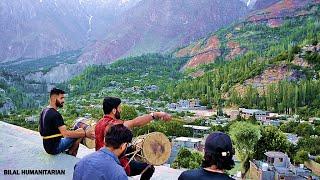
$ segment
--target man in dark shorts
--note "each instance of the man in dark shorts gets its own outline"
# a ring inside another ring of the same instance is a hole
[[[224,173],[225,170],[229,170],[233,168],[234,164],[233,158],[234,152],[231,140],[229,136],[221,132],[214,132],[207,137],[205,144],[205,151],[204,160],[202,164],[202,168],[194,170],[188,170],[184,172],[179,176],[178,180],[231,180],[234,179],[230,177]]]
[[[43,144],[45,151],[49,154],[55,155],[68,150],[67,153],[71,155],[76,156],[79,144],[83,137],[87,137],[93,139],[94,139],[94,132],[90,131],[86,132],[85,130],[81,128],[74,131],[69,131],[66,127],[63,119],[61,115],[57,110],[58,108],[62,108],[64,103],[64,96],[65,92],[61,89],[53,88],[50,92],[50,104],[41,112],[39,122],[39,132],[43,139]]]
[[[127,180],[128,177],[125,171],[121,165],[118,157],[122,155],[125,151],[128,145],[131,141],[133,136],[132,132],[126,127],[122,124],[118,124],[110,127],[105,136],[105,146],[98,151],[86,156],[79,161],[75,166],[73,176],[73,180],[93,180],[97,179],[102,180]]]
[[[160,119],[164,121],[170,121],[172,116],[164,112],[156,112],[137,117],[136,119],[126,121],[120,120],[121,105],[121,101],[119,98],[111,97],[105,97],[103,103],[104,117],[98,121],[95,128],[95,132],[96,140],[95,138],[96,146],[96,151],[103,147],[104,147],[104,136],[108,129],[113,125],[122,124],[131,130],[134,126],[135,127],[143,126],[149,123],[155,119]],[[120,161],[126,172],[128,176],[133,176],[141,174],[141,179],[150,179],[154,172],[154,167],[149,165],[149,164],[132,160],[128,166],[128,157],[121,157]],[[131,152],[132,147],[128,147],[127,153]],[[141,173],[144,171],[144,173],[142,174]]]

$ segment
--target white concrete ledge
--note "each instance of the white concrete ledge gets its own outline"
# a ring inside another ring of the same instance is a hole
[[[21,179],[26,180],[30,179],[43,180],[43,179],[48,180],[64,179],[68,180],[72,179],[72,176],[75,164],[84,156],[94,151],[94,149],[89,149],[81,145],[79,149],[77,157],[70,156],[65,154],[61,154],[53,156],[46,153],[43,148],[41,135],[38,132],[27,129],[0,121],[0,179]],[[157,166],[155,173],[152,178],[155,180],[170,180],[177,179],[181,172],[180,170],[177,170],[163,166]],[[29,170],[27,169],[36,170],[65,170],[65,175],[21,175],[22,170]],[[4,170],[18,170],[20,175],[4,175]],[[139,179],[139,176],[131,178],[134,179]]]

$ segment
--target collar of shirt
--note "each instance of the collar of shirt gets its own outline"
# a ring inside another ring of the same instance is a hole
[[[102,152],[111,157],[119,164],[120,164],[120,162],[117,156],[112,152],[105,147],[103,147],[99,150]]]
[[[117,120],[113,118],[109,115],[104,115],[103,119],[104,118],[106,119]]]

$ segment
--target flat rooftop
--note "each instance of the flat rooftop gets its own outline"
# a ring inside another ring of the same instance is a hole
[[[43,148],[41,135],[38,132],[27,129],[0,121],[0,148],[2,151],[0,154],[0,179],[21,179],[26,180],[31,179],[42,180],[44,179],[49,180],[64,179],[68,180],[72,179],[74,165],[84,156],[95,151],[80,145],[77,157],[70,156],[65,154],[61,154],[54,156],[46,153]],[[65,175],[4,175],[4,170],[25,170],[29,169],[34,170],[65,170]],[[152,178],[154,180],[163,180],[178,179],[178,177],[182,171],[163,166],[156,166],[155,172]],[[132,179],[140,179],[139,175],[131,178]]]
[[[210,130],[211,128],[212,127],[203,126],[189,125],[183,125],[183,127],[192,128],[192,129],[201,130]]]
[[[264,154],[268,157],[272,157],[279,158],[288,157],[285,153],[277,151],[269,151]]]
[[[261,112],[266,113],[266,111],[258,109],[241,109],[242,113],[246,113],[251,114]]]
[[[196,143],[196,142],[200,142],[204,139],[199,138],[185,137],[178,137],[173,140],[178,141],[182,141],[187,142],[188,141]]]

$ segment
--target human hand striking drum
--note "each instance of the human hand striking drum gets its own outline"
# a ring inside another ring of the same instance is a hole
[[[88,128],[86,131],[86,137],[92,140],[96,139],[95,138],[95,129],[93,128]]]
[[[77,118],[79,119],[75,120],[75,123],[73,127],[74,130],[84,131],[85,132],[85,136],[82,141],[81,143],[90,149],[96,148],[95,147],[95,124],[96,124],[94,119],[82,118]]]

